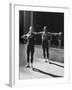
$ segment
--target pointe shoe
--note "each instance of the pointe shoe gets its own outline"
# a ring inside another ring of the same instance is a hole
[[[48,61],[46,58],[45,60],[46,64]]]
[[[50,60],[48,60],[48,63],[51,64]]]
[[[24,67],[26,68],[30,68],[30,65],[28,64]]]
[[[33,68],[33,64],[31,64],[31,68]]]

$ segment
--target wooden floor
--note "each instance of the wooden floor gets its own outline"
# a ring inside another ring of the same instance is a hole
[[[27,64],[26,60],[27,56],[26,51],[27,51],[26,44],[25,45],[21,44],[20,46],[19,53],[19,61],[20,67],[19,65],[20,69],[20,79],[22,80],[23,79],[38,78],[49,78],[53,77],[51,78],[56,77],[63,77],[64,75],[64,62],[63,64],[64,60],[64,50],[63,49],[51,48],[49,50],[49,54],[50,58],[49,56],[50,59],[49,59],[51,63],[52,64],[46,63],[45,62],[45,61],[43,57],[42,47],[40,46],[35,46],[34,61],[33,65],[33,69],[29,68],[25,68],[26,63]]]

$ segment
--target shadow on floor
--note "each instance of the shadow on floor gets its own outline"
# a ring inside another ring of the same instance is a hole
[[[33,71],[42,73],[43,74],[50,75],[48,76],[55,77],[62,77],[64,76],[60,76],[48,73],[43,71],[39,69],[33,68]]]
[[[49,63],[52,64],[53,64],[60,67],[64,68],[64,66],[51,62]]]

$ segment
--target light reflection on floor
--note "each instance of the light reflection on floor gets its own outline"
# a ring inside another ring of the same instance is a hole
[[[52,76],[48,74],[50,74],[60,76],[64,76],[64,67],[57,66],[58,65],[62,64],[61,65],[63,66],[63,63],[55,62],[56,61],[52,62],[54,61],[50,61],[53,63],[56,63],[54,64],[45,63],[45,61],[42,54],[42,48],[40,45],[38,49],[36,46],[34,56],[34,61],[33,65],[35,69],[33,70],[30,68],[25,68],[26,62],[26,56],[27,58],[26,53],[26,49],[27,51],[26,45],[20,45],[20,51],[19,49],[20,57],[19,55],[20,62],[19,60],[20,67],[20,71],[19,69],[20,73],[20,78],[21,80],[25,79],[40,78],[51,78]],[[58,51],[60,55],[58,56],[62,57],[59,59],[63,60],[64,56],[63,58],[63,50],[59,52],[59,49]],[[51,53],[53,51],[49,51],[51,55]],[[55,64],[57,63],[57,65]]]

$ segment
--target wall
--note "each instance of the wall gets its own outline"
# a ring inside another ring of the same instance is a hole
[[[22,2],[27,5],[29,4],[34,5],[39,5],[44,6],[42,5],[46,6],[44,5],[49,6],[55,6],[59,7],[60,6],[65,7],[69,7],[70,9],[70,13],[71,11],[70,16],[70,32],[68,29],[69,38],[71,38],[72,34],[71,36],[72,32],[72,26],[71,28],[72,24],[72,0],[1,0],[0,3],[0,62],[1,60],[0,65],[0,90],[4,89],[5,90],[7,89],[8,90],[11,88],[7,86],[10,86],[8,85],[9,77],[9,3],[11,2],[15,2],[13,1],[18,2]],[[60,89],[65,90],[71,90],[72,88],[72,83],[71,84],[65,84],[67,85],[63,84],[58,84],[45,86],[41,86],[35,87],[37,86],[29,87],[24,87],[23,90],[25,89],[26,90],[38,90],[36,89],[41,90],[45,90],[43,89],[49,90],[47,89],[54,90],[58,89],[62,90]],[[72,51],[72,39],[70,39],[70,56],[72,56],[71,49]],[[71,62],[70,60],[70,63],[72,69],[72,58],[70,57]],[[14,88],[18,90],[18,89],[22,90],[19,88]],[[71,77],[71,83],[72,81],[72,77]],[[70,68],[71,73],[72,71]],[[71,74],[71,75],[72,76],[72,72]]]

